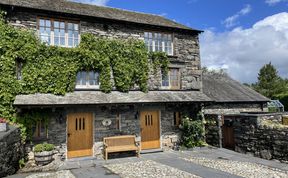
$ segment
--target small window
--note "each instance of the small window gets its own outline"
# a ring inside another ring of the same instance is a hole
[[[167,74],[166,75],[163,71],[162,74],[162,88],[165,89],[172,89],[177,90],[175,89],[180,89],[180,70],[177,68],[170,68]]]
[[[17,80],[21,80],[22,78],[22,70],[23,64],[21,60],[19,59],[17,59],[16,62],[16,76]]]
[[[149,32],[145,32],[144,35],[145,43],[148,50],[148,51],[152,51],[154,52],[156,51],[161,52],[165,52],[169,55],[173,55],[173,41],[172,34],[158,33]]]
[[[99,73],[94,71],[80,71],[82,72],[78,72],[77,75],[76,88],[80,89],[83,88],[88,88],[99,89],[100,82],[99,81]]]
[[[173,119],[174,123],[173,121],[174,125],[175,126],[179,126],[181,123],[181,119],[180,112],[174,112],[174,121]]]

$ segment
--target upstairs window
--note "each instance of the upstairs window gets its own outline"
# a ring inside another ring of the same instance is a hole
[[[180,89],[180,70],[177,68],[170,68],[167,74],[166,75],[163,71],[162,74],[162,88],[165,89],[171,89],[173,90]]]
[[[62,20],[51,19],[45,18],[39,18],[38,21],[38,27],[39,37],[41,41],[47,43],[48,45],[52,45],[66,47],[75,47],[79,44],[80,34],[79,23]]]
[[[168,54],[169,55],[173,55],[173,39],[172,34],[159,33],[149,32],[145,32],[144,35],[145,42],[146,46],[148,49],[148,51],[159,52],[164,52]]]
[[[94,71],[80,71],[82,72],[78,72],[77,74],[76,89],[99,89],[100,82],[99,81],[99,73]]]

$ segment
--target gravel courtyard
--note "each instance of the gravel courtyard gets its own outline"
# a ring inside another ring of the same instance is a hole
[[[127,178],[176,178],[197,178],[201,177],[206,178],[221,178],[225,177],[238,178],[242,177],[253,178],[288,178],[288,164],[281,163],[276,161],[272,161],[266,160],[224,149],[214,148],[198,148],[191,151],[170,151],[154,153],[141,154],[141,158],[133,157],[110,159],[108,161],[100,160],[96,160],[66,161],[71,166],[64,169],[71,169],[68,171],[64,170],[46,174],[40,173],[35,173],[28,175],[14,175],[9,178],[22,178],[26,177],[31,178],[45,177],[58,178],[91,178],[95,177],[100,178],[116,178],[120,177]]]
[[[201,149],[197,149],[193,151],[174,152],[172,151],[168,152],[143,155],[141,160],[132,161],[117,163],[106,164],[103,166],[121,177],[133,178],[132,177],[138,178],[145,177],[184,177],[182,178],[191,177],[236,177],[259,178],[288,178],[288,165],[274,161],[265,160],[247,155],[245,155],[224,149],[214,149],[205,148]]]

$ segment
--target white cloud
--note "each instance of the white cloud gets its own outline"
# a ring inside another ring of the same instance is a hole
[[[88,4],[97,5],[101,6],[105,6],[109,1],[110,0],[69,0],[72,1],[81,3]]]
[[[243,29],[239,27],[232,30],[232,31],[221,33],[216,33],[208,29],[201,37],[201,54],[203,66],[216,69],[219,68],[225,68],[231,76],[236,79],[243,82],[255,82],[260,68],[271,61],[273,65],[275,65],[282,77],[288,78],[288,12],[283,12],[266,18],[254,24],[252,28]]]
[[[264,2],[271,6],[277,4],[281,2],[287,2],[287,0],[267,0]]]
[[[227,27],[225,28],[229,28],[237,25],[238,23],[237,21],[240,17],[250,13],[252,10],[251,5],[247,4],[246,6],[245,4],[245,7],[235,14],[231,16],[226,18],[222,23]]]
[[[164,12],[158,15],[160,15],[160,16],[164,17],[168,15],[168,14]]]

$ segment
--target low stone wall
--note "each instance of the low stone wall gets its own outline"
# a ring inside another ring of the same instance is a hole
[[[19,160],[24,157],[25,152],[24,151],[24,146],[21,141],[21,133],[19,128],[12,126],[9,125],[9,130],[5,132],[0,132],[0,177],[5,177],[5,176],[13,174],[18,170],[19,166]]]
[[[235,150],[238,152],[252,154],[255,156],[260,157],[266,159],[276,159],[284,162],[288,162],[288,126],[281,125],[281,115],[277,114],[267,114],[263,115],[257,115],[237,116],[234,123],[235,141]]]

